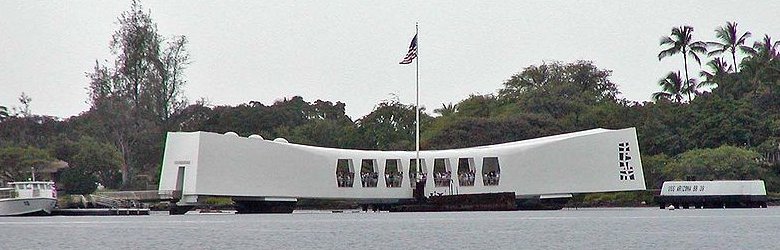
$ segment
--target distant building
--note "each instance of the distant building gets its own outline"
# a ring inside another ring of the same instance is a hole
[[[54,181],[55,183],[59,180],[59,176],[61,172],[70,166],[67,162],[61,160],[57,160],[51,162],[45,166],[41,169],[37,169],[35,174],[37,180],[47,180]]]

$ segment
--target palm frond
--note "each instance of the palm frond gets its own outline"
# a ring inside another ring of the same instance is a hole
[[[691,51],[687,54],[694,58],[698,65],[701,65],[701,60],[697,52],[696,54],[694,51]]]
[[[696,85],[697,90],[698,88],[709,87],[713,87],[718,86],[718,83],[714,81],[706,80],[704,81],[699,82],[697,86]]]
[[[651,97],[654,101],[667,100],[671,101],[671,99],[672,95],[668,93],[664,92],[656,92],[652,94]]]
[[[714,70],[718,73],[726,73],[732,70],[732,66],[727,64],[729,63],[728,62],[722,58],[715,58],[715,59],[709,62],[708,65]]]
[[[757,53],[757,52],[753,47],[747,46],[740,46],[740,51],[751,56],[755,56]]]
[[[658,55],[658,57],[659,61],[664,58],[667,57],[672,56],[680,52],[679,50],[678,50],[674,47],[661,51]]]
[[[711,51],[710,49],[706,56],[710,56],[710,57],[719,55],[725,53],[728,49],[729,48],[725,45],[721,44],[717,42],[707,42],[707,46],[708,45],[716,48],[712,50]]]
[[[674,44],[675,42],[671,37],[665,36],[667,37],[661,37],[659,44],[659,45],[663,46],[664,45],[670,44]]]
[[[683,82],[680,75],[679,71],[675,72],[670,72],[665,78],[661,79],[658,83],[662,90],[661,92],[654,93],[653,96],[654,99],[659,100],[656,98],[665,98],[671,100],[672,98],[679,102],[682,100],[682,95],[686,93],[685,90],[686,86],[683,86]]]
[[[707,45],[706,43],[701,41],[697,41],[690,44],[690,50],[691,50],[698,53],[706,53],[707,49]]]
[[[729,40],[729,33],[726,27],[719,27],[715,29],[715,37],[720,40],[725,42]]]
[[[706,71],[707,70],[702,70],[701,72],[700,70],[699,76],[704,78],[706,79],[710,79],[714,77],[714,74]]]
[[[746,32],[742,34],[735,44],[737,45],[741,45],[744,44],[746,39],[752,36],[751,32]]]

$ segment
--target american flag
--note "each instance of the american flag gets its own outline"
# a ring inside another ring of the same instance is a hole
[[[398,64],[410,64],[417,56],[417,35],[415,35],[412,40],[407,53],[403,60]]]

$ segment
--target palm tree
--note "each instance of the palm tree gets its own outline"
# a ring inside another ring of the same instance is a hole
[[[751,56],[743,59],[743,72],[748,78],[750,83],[753,87],[755,93],[759,92],[759,88],[764,82],[771,81],[773,75],[780,74],[780,69],[771,65],[776,64],[779,59],[780,61],[780,41],[773,42],[771,37],[769,35],[765,35],[763,39],[754,43],[753,48],[751,48],[746,51]],[[768,84],[770,91],[774,88],[772,84]]]
[[[669,100],[673,100],[678,103],[682,102],[683,95],[690,92],[690,87],[688,87],[688,83],[684,83],[680,75],[680,71],[676,72],[670,72],[666,78],[660,80],[658,84],[662,87],[662,91],[654,93],[652,95],[653,100],[657,101],[662,99]]]
[[[702,81],[698,87],[709,86],[721,84],[724,77],[727,76],[730,71],[732,71],[732,66],[727,63],[723,58],[718,57],[712,60],[706,64],[712,71],[712,73],[705,70],[700,71],[700,76],[705,78],[705,81]]]
[[[0,121],[2,121],[8,117],[9,115],[7,107],[3,106],[0,106]]]
[[[659,44],[662,46],[670,45],[671,47],[661,51],[658,55],[659,61],[664,58],[679,53],[683,55],[686,82],[685,80],[686,89],[690,89],[692,87],[686,85],[690,83],[689,78],[687,62],[688,55],[692,57],[701,65],[701,61],[698,54],[706,54],[707,50],[706,47],[706,43],[700,41],[692,42],[692,37],[693,27],[689,26],[682,26],[680,27],[676,27],[672,29],[671,36],[662,37]],[[688,99],[691,100],[690,92],[688,92]]]
[[[766,61],[774,59],[780,58],[780,41],[773,42],[770,36],[765,34],[764,38],[760,41],[755,42],[752,48],[745,48],[746,52],[752,56],[761,58]]]
[[[451,102],[448,104],[446,104],[442,103],[442,107],[440,108],[434,109],[433,113],[437,113],[444,117],[452,115],[457,112],[458,105],[456,104],[453,105]]]
[[[745,32],[741,35],[738,34],[737,27],[738,23],[727,22],[725,26],[719,27],[715,30],[716,37],[721,41],[719,42],[707,42],[709,46],[715,47],[715,49],[709,52],[708,56],[720,55],[728,51],[732,54],[732,61],[735,73],[738,71],[736,60],[736,51],[739,47],[743,52],[749,50],[749,47],[743,45],[746,39],[751,36],[751,32]]]

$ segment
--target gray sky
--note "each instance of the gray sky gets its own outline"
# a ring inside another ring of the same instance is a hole
[[[184,94],[192,101],[205,97],[212,105],[235,105],[256,100],[268,105],[279,99],[299,95],[312,102],[318,99],[345,102],[348,116],[357,119],[371,112],[377,103],[396,94],[402,103],[414,103],[415,65],[399,65],[414,34],[415,22],[420,22],[419,48],[421,104],[430,111],[444,103],[456,103],[472,94],[495,93],[504,81],[524,67],[550,61],[592,60],[600,68],[613,70],[612,81],[618,84],[623,97],[637,101],[649,100],[651,94],[659,90],[657,81],[671,70],[682,70],[682,59],[677,56],[658,61],[659,38],[670,33],[672,27],[685,24],[693,26],[695,40],[714,40],[714,29],[728,21],[738,21],[740,30],[753,32],[749,45],[767,34],[780,41],[779,1],[416,1],[145,1],[142,5],[151,12],[162,36],[187,35],[192,62],[186,74],[188,81]],[[68,117],[87,110],[87,73],[97,60],[110,59],[109,39],[117,27],[116,18],[131,5],[123,1],[0,1],[0,105],[10,107],[19,106],[18,97],[23,91],[32,98],[31,108],[34,114]],[[697,75],[699,68],[694,64],[691,75]]]

